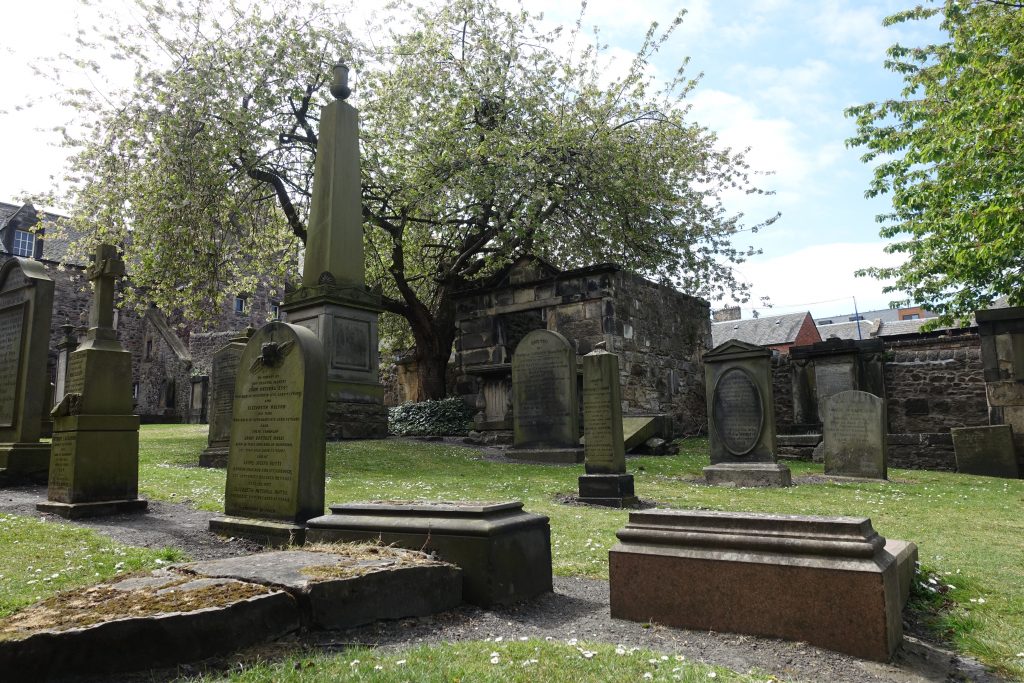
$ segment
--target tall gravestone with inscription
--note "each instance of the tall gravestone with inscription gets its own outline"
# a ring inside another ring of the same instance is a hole
[[[51,445],[40,442],[43,416],[49,412],[46,370],[54,284],[41,265],[36,261],[14,257],[0,267],[0,483],[46,479]]]
[[[638,501],[634,493],[633,476],[626,473],[618,357],[605,350],[600,342],[599,347],[583,357],[583,398],[585,434],[585,474],[579,477],[579,501],[618,508],[634,506]]]
[[[850,390],[834,394],[822,400],[821,416],[823,425],[824,471],[828,475],[887,479],[887,437],[885,400],[866,392]]]
[[[208,446],[200,454],[199,465],[205,467],[225,467],[228,458],[236,376],[238,364],[247,342],[255,331],[250,327],[245,333],[233,338],[213,355],[211,366],[211,386],[208,410]]]
[[[249,538],[268,545],[288,545],[304,543],[306,520],[323,515],[325,491],[325,427],[326,377],[324,355],[319,340],[305,327],[273,321],[257,331],[249,340],[238,362],[231,427],[225,496],[225,516],[210,521],[210,530],[223,535]]]
[[[512,361],[512,378],[514,445],[507,453],[510,458],[543,462],[579,463],[583,458],[583,450],[579,444],[579,406],[577,392],[577,367],[575,351],[566,338],[557,332],[546,330],[534,330],[525,336],[515,349]]]
[[[348,67],[338,63],[335,67],[331,92],[337,99],[321,109],[309,222],[301,286],[287,295],[283,308],[290,323],[309,328],[321,342],[325,359],[328,385],[327,436],[331,439],[387,437],[387,412],[384,404],[384,388],[379,382],[378,317],[382,309],[380,296],[368,290],[365,284],[359,146],[358,113],[346,100],[350,93],[347,83]]]
[[[704,355],[711,466],[704,468],[705,479],[712,484],[743,486],[789,486],[792,482],[789,468],[775,461],[776,441],[773,396],[770,371],[771,351],[762,347],[730,339]]]
[[[125,274],[124,263],[112,245],[99,245],[86,274],[93,287],[93,299],[85,341],[69,356],[65,395],[53,410],[54,426],[48,483],[48,501],[37,505],[37,509],[70,518],[143,511],[148,503],[138,497],[138,447],[139,417],[133,414],[131,354],[122,348],[113,325],[116,281]]]

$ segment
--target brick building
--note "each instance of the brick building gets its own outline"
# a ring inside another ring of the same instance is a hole
[[[791,347],[811,344],[822,340],[814,321],[809,312],[772,316],[768,316],[744,320],[736,319],[711,323],[712,346],[716,347],[729,340],[735,340],[768,348],[783,355],[788,354]]]

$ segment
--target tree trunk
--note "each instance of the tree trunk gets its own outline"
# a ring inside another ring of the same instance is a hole
[[[417,365],[418,388],[415,401],[444,399],[447,394],[446,378],[448,361],[450,357],[455,336],[454,308],[443,295],[438,312],[432,315],[423,305],[411,307],[418,315],[406,315],[412,330],[416,345],[415,358]]]

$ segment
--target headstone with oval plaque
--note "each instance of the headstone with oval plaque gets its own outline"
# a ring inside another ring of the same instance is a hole
[[[738,486],[788,486],[792,482],[789,468],[776,462],[774,409],[770,370],[771,352],[761,347],[730,339],[704,355],[710,444],[710,466],[703,470],[708,483]]]
[[[93,264],[85,271],[94,288],[86,340],[69,356],[65,395],[53,410],[54,426],[48,483],[48,501],[37,505],[37,509],[70,518],[145,511],[148,502],[138,497],[138,451],[139,417],[133,414],[131,354],[122,348],[114,328],[114,308],[116,281],[125,275],[125,265],[113,245],[98,245]]]
[[[39,441],[44,417],[49,412],[46,372],[54,283],[37,261],[14,257],[0,266],[0,481],[36,480],[45,482],[50,458],[50,445]]]

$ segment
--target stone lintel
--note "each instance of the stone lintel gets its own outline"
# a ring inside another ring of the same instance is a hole
[[[335,306],[354,308],[379,313],[384,310],[381,304],[381,297],[365,289],[353,287],[341,287],[326,285],[311,287],[302,287],[287,294],[281,308],[285,313],[292,314],[305,311],[312,308],[324,308]]]
[[[785,464],[762,462],[752,462],[750,463],[718,463],[704,468],[703,473],[707,482],[713,485],[721,485],[741,487],[786,487],[792,484],[790,469]]]
[[[223,516],[209,520],[209,527],[210,531],[222,536],[245,538],[269,547],[277,547],[300,546],[305,543],[306,533],[306,525],[272,520],[230,516]]]
[[[75,519],[131,513],[144,513],[148,507],[148,501],[136,498],[137,499],[115,500],[76,503],[67,503],[51,501],[36,504],[37,511],[55,514],[67,519]]]
[[[57,417],[54,422],[54,432],[83,431],[138,431],[140,426],[140,418],[136,415],[105,415],[83,414]]]
[[[547,464],[574,464],[584,462],[584,448],[510,448],[505,451],[505,456],[510,459]]]

